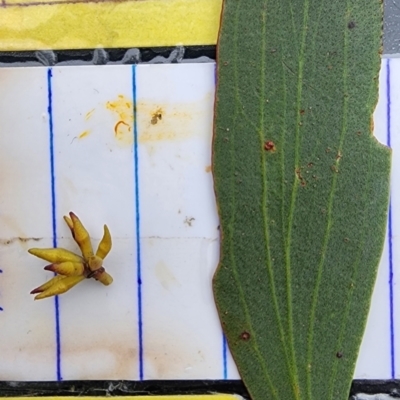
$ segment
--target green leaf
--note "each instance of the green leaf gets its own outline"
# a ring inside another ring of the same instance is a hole
[[[372,114],[377,101],[380,60],[382,12],[380,0],[225,0],[218,49],[218,76],[213,163],[216,195],[221,223],[221,260],[214,278],[214,293],[221,321],[234,359],[253,400],[347,399],[366,320],[385,235],[389,191],[390,151],[376,141],[371,132]]]

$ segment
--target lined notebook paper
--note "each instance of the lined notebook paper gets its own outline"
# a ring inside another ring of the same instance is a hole
[[[211,175],[211,150],[213,107],[215,87],[215,64],[144,65],[132,66],[28,68],[0,68],[0,376],[1,380],[180,379],[235,379],[239,378],[222,333],[212,297],[211,279],[218,262],[219,240],[218,222]],[[379,102],[375,115],[375,136],[393,148],[393,185],[388,234],[376,284],[369,320],[355,374],[355,378],[386,379],[400,376],[400,298],[395,287],[400,271],[397,266],[396,235],[400,222],[395,211],[400,209],[400,187],[396,180],[400,165],[396,152],[400,145],[400,97],[400,59],[384,60],[382,64]],[[105,222],[110,227],[114,246],[104,265],[115,280],[111,286],[105,287],[93,280],[85,281],[57,299],[34,301],[28,292],[52,276],[42,268],[47,263],[28,254],[27,248],[59,246],[78,251],[62,218],[71,209],[81,218],[97,245]]]

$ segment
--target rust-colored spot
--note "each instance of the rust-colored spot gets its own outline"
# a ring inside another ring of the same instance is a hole
[[[358,131],[355,133],[359,136],[361,136],[361,131]]]
[[[340,172],[339,171],[336,165],[332,165],[331,168],[332,171],[336,173]]]
[[[264,144],[264,149],[269,152],[274,152],[276,151],[276,147],[273,141],[266,141]]]
[[[241,340],[246,341],[250,340],[250,333],[246,331],[243,331],[240,336]]]
[[[304,178],[301,173],[301,169],[300,168],[296,168],[295,172],[297,177],[300,181],[300,185],[303,187],[307,186],[306,185],[306,182]]]
[[[81,139],[86,137],[91,133],[89,132],[91,131],[87,130],[83,132],[78,136],[78,139]]]
[[[157,122],[162,120],[163,112],[164,111],[160,108],[153,112],[151,116],[151,121],[150,121],[152,125],[157,125],[155,124],[159,123]]]
[[[305,110],[303,109],[300,110],[300,115],[304,115],[305,114]]]
[[[374,121],[372,117],[371,116],[370,123],[370,132],[372,133],[374,130]]]
[[[213,166],[209,165],[205,167],[205,172],[210,173],[212,171],[212,167]]]
[[[336,160],[340,160],[342,158],[342,154],[340,150],[337,152],[336,159]]]
[[[315,165],[311,162],[310,161],[307,165],[309,169],[310,168],[314,166]]]

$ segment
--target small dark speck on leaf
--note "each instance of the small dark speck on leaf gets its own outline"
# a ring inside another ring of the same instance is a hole
[[[240,336],[241,340],[246,341],[248,341],[250,339],[250,335],[247,331],[243,331]]]
[[[303,109],[300,110],[300,115],[304,115],[305,114],[305,110]]]
[[[355,22],[354,21],[350,21],[348,24],[348,28],[351,29],[355,28],[356,26]]]
[[[224,61],[223,64],[225,66],[226,66],[230,63],[228,61]]]
[[[357,131],[356,135],[357,134],[359,136],[361,136],[361,131]]]
[[[345,243],[349,242],[349,238],[345,237],[347,238],[344,238],[344,242],[347,242]]]
[[[307,165],[309,169],[310,168],[314,166],[315,165],[311,162],[310,161]]]
[[[339,358],[339,359],[343,357],[343,353],[339,351],[339,352],[336,353],[336,357]]]

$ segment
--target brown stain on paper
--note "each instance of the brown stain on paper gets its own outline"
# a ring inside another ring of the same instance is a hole
[[[192,103],[171,103],[167,102],[162,104],[145,101],[141,101],[137,103],[137,114],[139,129],[138,143],[155,143],[163,141],[177,141],[185,139],[194,135],[200,134],[205,130],[202,126],[196,122],[203,117],[202,112],[204,103],[208,98],[208,94],[204,98]],[[133,125],[134,127],[133,101],[121,93],[117,97],[105,103],[105,108],[113,114],[115,118],[113,125],[113,137],[121,144],[132,146],[134,139]],[[89,120],[93,115],[96,109],[92,109],[85,114],[85,121]],[[87,137],[91,132],[90,130],[85,130],[77,137],[80,139]]]
[[[63,359],[66,364],[71,365],[79,361],[81,365],[76,374],[76,380],[121,380],[132,379],[132,375],[136,373],[139,357],[137,345],[132,340],[133,332],[129,329],[111,332],[107,332],[107,326],[112,322],[105,319],[105,332],[100,331],[93,335],[85,334],[89,324],[77,330],[78,340],[66,340],[63,346]],[[196,366],[201,360],[201,355],[191,346],[187,344],[181,335],[176,336],[174,330],[168,329],[164,331],[160,329],[154,329],[152,334],[147,335],[147,344],[144,355],[144,362],[152,371],[156,379],[168,379],[178,375],[183,375],[188,362]],[[39,334],[42,321],[38,321],[28,328],[32,330],[34,339],[30,343],[24,342],[20,348],[28,359],[42,359],[52,352],[54,345],[46,339],[47,329],[43,329],[43,335]],[[93,360],[101,357],[107,360],[103,368],[90,368]],[[15,354],[16,350],[14,346],[11,354]]]
[[[130,378],[137,367],[138,359],[138,351],[132,340],[132,332],[122,332],[116,341],[116,336],[109,334],[103,334],[103,332],[96,332],[95,336],[80,334],[80,341],[66,340],[63,346],[63,359],[66,365],[75,363],[79,360],[81,367],[79,372],[77,372],[77,379],[83,380],[110,379],[117,380]],[[38,339],[28,344],[26,342],[21,346],[21,350],[28,359],[33,359],[45,357],[52,352],[54,346],[48,341],[40,339],[41,335],[39,335],[40,330],[38,326],[32,325],[33,337]],[[105,366],[100,369],[96,368],[93,371],[90,367],[93,359],[97,359],[102,356],[107,362]],[[13,352],[17,351],[14,346]]]
[[[142,121],[138,139],[139,143],[148,143],[166,141],[178,141],[189,137],[196,133],[196,127],[193,122],[198,118],[198,103],[175,103],[155,104],[143,102],[138,102],[138,117]]]
[[[114,126],[114,136],[121,144],[132,145],[133,143],[133,103],[131,99],[129,99],[123,95],[118,95],[117,99],[106,103],[106,108],[111,111],[117,116],[117,120]]]
[[[82,132],[78,137],[78,139],[82,139],[86,137],[90,134],[90,131],[88,130],[86,130]]]

